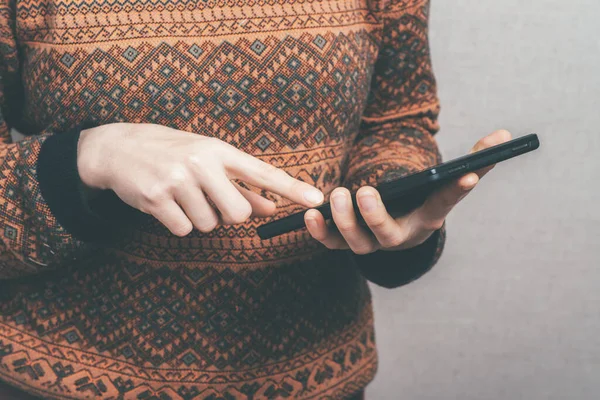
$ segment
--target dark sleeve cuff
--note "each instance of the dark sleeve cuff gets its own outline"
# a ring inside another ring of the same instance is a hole
[[[65,132],[49,136],[42,145],[37,162],[37,176],[42,196],[56,219],[65,230],[75,238],[85,242],[105,242],[113,240],[118,237],[125,225],[135,223],[146,215],[124,203],[111,189],[100,192],[92,201],[88,199],[79,175],[77,165],[77,153],[79,136],[82,130],[98,126],[91,122],[85,122]]]
[[[445,227],[433,233],[425,242],[420,245],[406,250],[398,251],[377,251],[373,253],[362,255],[355,254],[350,251],[348,253],[355,264],[366,279],[380,286],[387,288],[396,288],[407,284],[421,277],[433,267],[439,258],[445,242]]]

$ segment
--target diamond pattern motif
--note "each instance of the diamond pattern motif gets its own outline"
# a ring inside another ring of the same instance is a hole
[[[264,151],[268,148],[271,143],[271,142],[267,137],[263,135],[256,143],[257,146],[263,151]]]
[[[4,220],[0,272],[0,362],[12,380],[50,397],[163,399],[310,398],[345,398],[370,381],[376,365],[368,287],[356,267],[340,252],[328,252],[301,231],[262,244],[256,236],[256,219],[232,226],[219,226],[210,233],[193,232],[185,238],[172,237],[160,223],[150,218],[108,247],[99,249],[79,242],[50,216],[37,182],[37,158],[46,137],[32,137],[4,149],[0,189],[0,212]],[[378,14],[385,23],[373,25],[371,5],[334,0],[330,3],[275,2],[267,7],[276,17],[250,12],[245,0],[235,3],[146,0],[104,3],[85,0],[47,3],[59,22],[43,17],[35,0],[19,1],[18,40],[36,44],[35,51],[21,53],[27,59],[17,61],[12,30],[2,30],[0,52],[3,97],[19,99],[18,115],[10,115],[13,104],[3,105],[0,132],[6,134],[6,122],[21,119],[33,132],[60,132],[88,118],[101,125],[119,121],[160,124],[221,139],[327,191],[341,184],[407,170],[399,141],[423,150],[410,156],[411,165],[424,164],[435,155],[429,133],[434,129],[436,111],[432,96],[435,86],[426,62],[424,3],[391,0]],[[382,130],[378,119],[416,110],[426,116],[413,119],[409,128],[393,120]],[[280,216],[295,210],[293,203],[275,197]],[[0,15],[12,17],[9,0],[0,0]],[[42,274],[38,279],[7,280],[27,273]],[[349,171],[343,171],[341,161],[348,160]],[[375,61],[380,54],[393,60]]]
[[[368,88],[365,79],[369,67],[345,61],[366,59],[360,55],[348,52],[359,47],[352,43],[354,38],[340,35],[336,40],[335,50],[324,59],[313,52],[304,60],[286,55],[287,48],[300,48],[307,45],[291,37],[274,47],[262,40],[233,44],[223,42],[208,53],[194,43],[186,50],[190,57],[188,63],[175,70],[171,65],[162,63],[150,69],[146,66],[136,67],[133,63],[173,56],[176,51],[164,43],[141,56],[141,46],[136,49],[131,46],[119,52],[124,61],[98,49],[82,64],[81,68],[90,68],[92,62],[112,65],[114,69],[135,71],[135,75],[147,76],[146,84],[135,91],[116,84],[115,77],[98,70],[93,76],[98,88],[87,88],[79,93],[80,102],[73,102],[70,107],[84,118],[91,112],[103,123],[140,116],[147,122],[168,125],[176,124],[184,129],[199,130],[190,127],[195,124],[226,127],[214,131],[221,139],[242,147],[245,152],[285,151],[303,146],[309,148],[319,142],[313,138],[319,129],[324,129],[333,140],[340,140],[353,130],[348,116],[356,114],[362,106],[358,93],[366,93]],[[28,106],[45,105],[42,109],[27,108],[26,113],[47,120],[56,119],[55,110],[60,109],[60,99],[51,100],[41,90],[37,95],[42,101],[32,101]],[[268,56],[281,59],[280,66],[270,72],[271,76],[266,76],[264,68],[247,54],[264,55],[267,47],[273,47]],[[246,132],[259,132],[263,128],[269,137],[249,140]],[[327,42],[322,35],[305,38],[316,45]],[[101,97],[102,87],[115,86],[110,97]],[[334,73],[323,73],[330,64],[335,65]],[[52,59],[42,61],[46,68],[52,68]],[[45,68],[39,68],[38,74],[45,74]],[[210,73],[199,74],[199,67]],[[196,119],[200,114],[205,116],[201,122]],[[73,79],[65,75],[62,79]],[[80,83],[74,81],[73,88]],[[63,97],[73,95],[66,92]]]
[[[266,48],[266,46],[258,39],[254,41],[255,42],[251,45],[250,49],[260,56],[264,51]]]
[[[130,46],[122,53],[122,56],[131,62],[135,60],[135,59],[139,53],[137,50]]]
[[[60,60],[63,64],[69,68],[70,68],[73,63],[74,63],[75,59],[71,54],[67,53],[65,53],[61,58]]]
[[[16,239],[17,235],[17,231],[16,229],[12,227],[7,225],[4,229],[4,236],[9,239]]]
[[[326,39],[324,38],[319,34],[320,35],[317,35],[313,41],[314,44],[321,49],[323,49],[327,43]]]
[[[192,55],[197,59],[198,59],[203,52],[203,51],[197,44],[194,44],[189,48],[188,52]]]
[[[319,145],[325,137],[325,132],[324,134],[323,130],[318,130],[316,134],[315,135],[315,140]]]
[[[133,278],[118,266],[89,271],[91,279],[75,291],[70,282],[76,278],[67,276],[60,278],[65,287],[48,282],[43,299],[45,306],[37,310],[37,315],[32,310],[18,310],[22,324],[29,324],[37,319],[37,328],[40,333],[53,331],[53,317],[63,312],[65,307],[72,312],[69,322],[78,329],[65,330],[64,337],[69,344],[81,342],[83,337],[87,343],[138,364],[150,363],[155,366],[179,360],[188,367],[201,359],[203,363],[219,364],[221,368],[247,368],[267,360],[264,357],[281,357],[293,348],[305,348],[307,344],[331,334],[341,325],[351,324],[367,295],[367,286],[356,282],[361,282],[357,272],[350,273],[343,262],[330,260],[330,268],[324,270],[313,261],[302,263],[288,270],[284,276],[272,268],[250,270],[241,275],[237,272],[229,281],[221,278],[233,271],[218,271],[207,267],[197,276],[199,282],[204,278],[194,291],[195,299],[181,297],[180,288],[189,284],[189,275],[195,275],[184,269],[159,271],[148,266],[141,266],[143,270]],[[122,321],[127,321],[131,304],[134,314],[146,319],[138,325],[123,329]],[[164,282],[171,282],[154,288],[150,296],[141,293],[138,288],[147,287],[160,273]],[[316,284],[336,281],[325,296]],[[348,311],[334,317],[327,310],[334,305]],[[112,299],[106,297],[106,288],[116,288],[117,285],[122,289],[111,292],[120,294]],[[243,337],[250,341],[241,349],[235,346],[236,338]],[[194,330],[203,332],[204,337],[200,343],[192,333]],[[20,301],[22,294],[11,300],[15,304]],[[292,330],[297,333],[292,338],[286,334]],[[346,287],[357,287],[357,291],[347,291]],[[62,311],[56,305],[62,299]],[[167,350],[169,344],[178,343]],[[153,351],[161,351],[158,357]],[[151,353],[146,346],[154,349]],[[270,288],[266,295],[265,288]]]
[[[182,357],[182,361],[188,366],[189,366],[195,362],[196,362],[197,358],[193,353],[189,352]]]
[[[76,331],[72,330],[71,330],[64,335],[65,339],[71,344],[78,341],[80,339],[79,336]]]

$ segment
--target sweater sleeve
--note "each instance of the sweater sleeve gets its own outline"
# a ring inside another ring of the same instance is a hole
[[[379,54],[374,69],[369,95],[359,131],[349,155],[344,177],[344,186],[353,191],[365,185],[374,185],[425,169],[442,161],[434,136],[439,129],[437,120],[440,108],[437,96],[436,83],[432,70],[428,38],[428,22],[429,0],[391,0],[381,6],[379,11],[383,24],[383,29]],[[366,278],[379,285],[390,288],[407,284],[427,272],[438,260],[445,242],[445,226],[421,245],[404,251],[379,251],[365,255],[349,254],[351,261],[355,263]]]
[[[93,248],[88,242],[115,237],[109,233],[109,227],[114,227],[104,215],[111,214],[113,208],[120,210],[127,208],[116,200],[113,192],[102,193],[96,203],[86,202],[77,171],[77,146],[80,130],[92,124],[84,123],[58,135],[46,131],[13,144],[10,133],[12,127],[18,127],[23,103],[23,94],[19,64],[19,51],[15,33],[15,2],[10,0],[0,0],[0,279],[16,278],[39,273],[61,266],[90,254]]]

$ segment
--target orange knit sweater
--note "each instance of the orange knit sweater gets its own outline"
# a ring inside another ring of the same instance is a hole
[[[155,220],[134,217],[111,191],[93,205],[79,194],[75,163],[77,138],[81,127],[121,121],[160,124],[200,134],[217,137],[320,188],[326,195],[340,184],[354,190],[437,164],[441,159],[434,139],[439,109],[427,38],[429,0],[0,0],[0,233],[0,380],[45,398],[174,399],[344,398],[367,386],[377,368],[371,301],[366,279],[387,287],[397,287],[419,277],[438,260],[444,241],[444,229],[413,250],[357,256],[347,251],[329,251],[302,230],[261,242],[255,227],[267,221],[254,218],[240,225],[220,226],[206,234],[196,231],[183,238],[173,236]],[[266,193],[279,207],[274,219],[302,209],[283,198]],[[11,127],[28,136],[18,143],[11,142]]]

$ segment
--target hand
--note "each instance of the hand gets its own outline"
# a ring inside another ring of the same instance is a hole
[[[77,166],[82,182],[91,190],[111,189],[125,202],[131,206],[155,217],[177,236],[186,236],[194,227],[203,232],[208,232],[214,229],[218,223],[227,224],[242,223],[252,216],[267,217],[276,211],[276,204],[230,180],[237,179],[261,189],[265,189],[307,207],[315,207],[323,202],[323,193],[316,188],[292,177],[284,171],[260,160],[218,139],[191,133],[153,124],[114,123],[83,130],[79,140]]]
[[[350,192],[345,188],[336,188],[331,195],[333,221],[336,226],[332,227],[328,225],[319,211],[314,209],[308,210],[305,214],[305,223],[312,237],[324,244],[328,249],[350,249],[357,254],[366,254],[381,250],[395,251],[414,247],[424,242],[437,230],[442,227],[446,217],[453,207],[471,191],[482,177],[495,166],[490,166],[475,172],[467,174],[430,195],[423,205],[410,213],[398,218],[392,217],[386,210],[376,189],[368,186],[360,187],[356,196],[360,212],[368,227],[359,226],[351,201]],[[510,132],[501,130],[484,137],[472,148],[471,153],[511,140]]]

